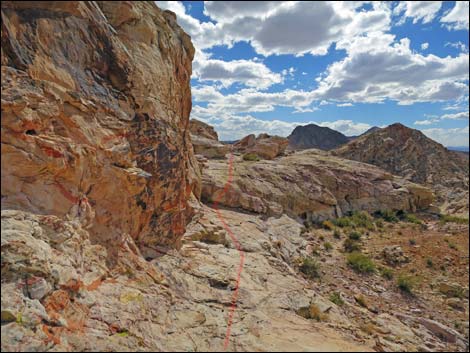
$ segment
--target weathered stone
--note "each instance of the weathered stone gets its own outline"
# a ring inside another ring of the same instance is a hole
[[[239,152],[246,153],[254,154],[259,157],[263,159],[272,159],[283,154],[286,149],[288,145],[288,139],[277,136],[271,136],[267,134],[261,134],[257,137],[254,135],[249,135],[239,141],[233,146],[234,150]]]
[[[95,240],[105,245],[112,244],[123,234],[128,234],[137,240],[138,247],[145,253],[152,247],[176,247],[194,211],[189,203],[192,194],[200,196],[199,169],[192,153],[188,128],[191,105],[190,85],[191,66],[194,50],[188,35],[178,26],[173,16],[163,12],[150,2],[67,2],[63,4],[44,2],[11,2],[2,2],[2,144],[2,209],[14,208],[75,219],[88,229]]]

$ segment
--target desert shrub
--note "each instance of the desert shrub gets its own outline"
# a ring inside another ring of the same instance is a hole
[[[349,218],[347,217],[342,217],[338,218],[333,221],[334,225],[335,225],[341,228],[350,227],[352,224]]]
[[[456,244],[452,242],[448,242],[449,249],[450,248],[454,250],[458,250],[457,246]]]
[[[259,156],[254,153],[245,153],[242,158],[244,159],[242,160],[249,161],[259,161]]]
[[[417,215],[411,214],[406,214],[404,218],[405,221],[407,222],[416,224],[421,225],[422,223],[422,221],[415,216]]]
[[[392,269],[386,267],[382,267],[381,269],[380,267],[380,272],[381,276],[388,280],[394,279],[393,278],[394,274]]]
[[[331,251],[333,248],[332,244],[328,242],[324,242],[323,245],[325,250],[327,251]]]
[[[355,297],[356,302],[362,307],[367,308],[368,304],[367,306],[367,301],[364,296],[360,295]]]
[[[426,266],[429,268],[433,268],[434,266],[433,260],[431,258],[427,258],[426,262]]]
[[[314,278],[319,278],[320,276],[320,265],[314,258],[310,257],[305,257],[301,260],[300,271],[303,273],[308,277],[313,279]]]
[[[384,225],[383,221],[381,219],[377,219],[375,222],[375,223],[377,227],[377,228],[382,229],[383,229]]]
[[[349,253],[356,252],[360,252],[361,248],[361,246],[359,242],[348,238],[343,242],[343,246],[344,250],[345,251]]]
[[[334,238],[336,239],[340,239],[341,237],[341,231],[340,231],[337,229],[335,229],[333,235]]]
[[[358,232],[354,231],[349,234],[349,239],[357,241],[361,239],[361,234]]]
[[[449,223],[468,224],[469,224],[469,219],[467,218],[441,214],[439,217],[440,219],[440,223],[442,224]]]
[[[413,290],[417,283],[417,281],[416,277],[408,275],[402,274],[398,277],[397,281],[397,285],[400,290],[408,294],[412,294]]]
[[[329,300],[335,304],[339,306],[345,305],[343,300],[338,292],[334,292],[329,296]]]
[[[409,239],[409,244],[413,246],[416,245],[416,240],[414,239]]]
[[[301,308],[297,310],[297,314],[307,319],[312,319],[321,322],[321,321],[325,321],[328,317],[328,315],[322,312],[320,308],[315,304],[310,304],[309,306],[305,307],[301,307]]]
[[[347,262],[350,267],[354,270],[359,273],[372,273],[374,272],[376,267],[375,266],[374,262],[367,256],[361,253],[357,252],[353,252],[347,256]]]
[[[319,240],[324,241],[324,237],[325,236],[321,235],[319,236]]]
[[[385,221],[391,223],[395,223],[399,221],[398,217],[396,216],[396,212],[395,212],[391,210],[381,210],[374,213],[374,216],[378,218],[382,218]]]
[[[325,220],[322,224],[323,228],[329,230],[333,230],[334,228],[334,223],[329,220]]]

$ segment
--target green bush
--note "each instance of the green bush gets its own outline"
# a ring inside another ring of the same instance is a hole
[[[350,227],[352,224],[349,218],[347,217],[342,217],[334,220],[333,223],[337,226],[341,228]]]
[[[334,238],[339,239],[341,238],[341,232],[337,229],[335,229],[333,234]]]
[[[361,234],[355,231],[354,231],[349,234],[349,239],[357,241],[361,239]]]
[[[440,216],[440,223],[442,224],[449,223],[468,224],[469,224],[469,219],[467,218],[460,217],[448,215],[443,215],[442,213]]]
[[[398,277],[397,281],[397,285],[400,290],[406,293],[411,294],[412,294],[413,290],[417,283],[417,279],[412,276],[403,274]]]
[[[421,225],[422,223],[423,222],[419,219],[413,214],[406,214],[404,218],[405,221],[408,222]]]
[[[376,268],[374,262],[367,256],[361,253],[357,252],[353,252],[347,256],[347,262],[350,267],[354,270],[359,273],[374,273]]]
[[[386,267],[382,267],[380,270],[380,272],[381,276],[388,280],[392,280],[394,275],[392,269]]]
[[[332,244],[328,242],[324,242],[324,244],[323,244],[326,251],[331,251],[333,248]]]
[[[343,244],[344,251],[348,252],[349,253],[356,252],[360,252],[361,248],[361,247],[360,243],[349,238],[345,240]]]
[[[378,218],[382,218],[385,221],[391,223],[395,223],[399,221],[398,217],[396,216],[396,212],[395,212],[391,210],[381,210],[374,213],[374,216]]]
[[[409,239],[409,244],[413,246],[416,245],[416,240],[414,239]]]
[[[434,266],[433,260],[430,258],[429,257],[426,261],[426,266],[429,268],[433,268]]]
[[[242,158],[244,159],[242,160],[249,161],[258,161],[260,160],[258,156],[254,153],[245,153]]]
[[[300,271],[310,278],[319,278],[320,276],[320,265],[314,258],[310,257],[304,257],[302,260],[300,267]]]
[[[330,295],[329,300],[338,306],[340,306],[344,305],[344,301],[343,300],[338,292],[334,292]]]

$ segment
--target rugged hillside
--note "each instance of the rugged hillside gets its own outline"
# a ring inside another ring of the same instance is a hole
[[[288,138],[289,140],[289,145],[290,149],[304,149],[315,148],[325,150],[330,150],[347,143],[350,139],[348,137],[339,132],[326,127],[323,127],[313,124],[302,126],[297,126]]]
[[[364,135],[344,146],[337,148],[333,153],[338,156],[376,165],[394,174],[402,176],[412,181],[432,187],[436,192],[438,199],[447,211],[468,213],[469,164],[468,160],[458,153],[448,150],[440,144],[430,139],[418,130],[411,129],[401,124],[393,124],[386,128]]]
[[[183,233],[193,213],[188,203],[192,193],[199,194],[199,178],[189,138],[189,114],[191,109],[190,76],[194,49],[189,38],[177,24],[174,13],[158,11],[152,3],[110,2],[18,2],[4,1],[2,5],[2,119],[1,123],[2,183],[2,209],[18,209],[76,220],[86,227],[96,241],[108,244],[120,240],[124,234],[130,235],[147,256],[156,256],[152,248],[174,246]]]

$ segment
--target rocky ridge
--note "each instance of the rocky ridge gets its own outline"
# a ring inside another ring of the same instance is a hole
[[[411,181],[428,186],[434,190],[444,213],[460,213],[468,216],[469,166],[468,159],[454,151],[450,151],[440,144],[430,139],[418,130],[411,129],[401,124],[394,124],[385,128],[373,131],[358,138],[349,143],[334,150],[334,155],[376,165],[393,174],[402,176]]]

